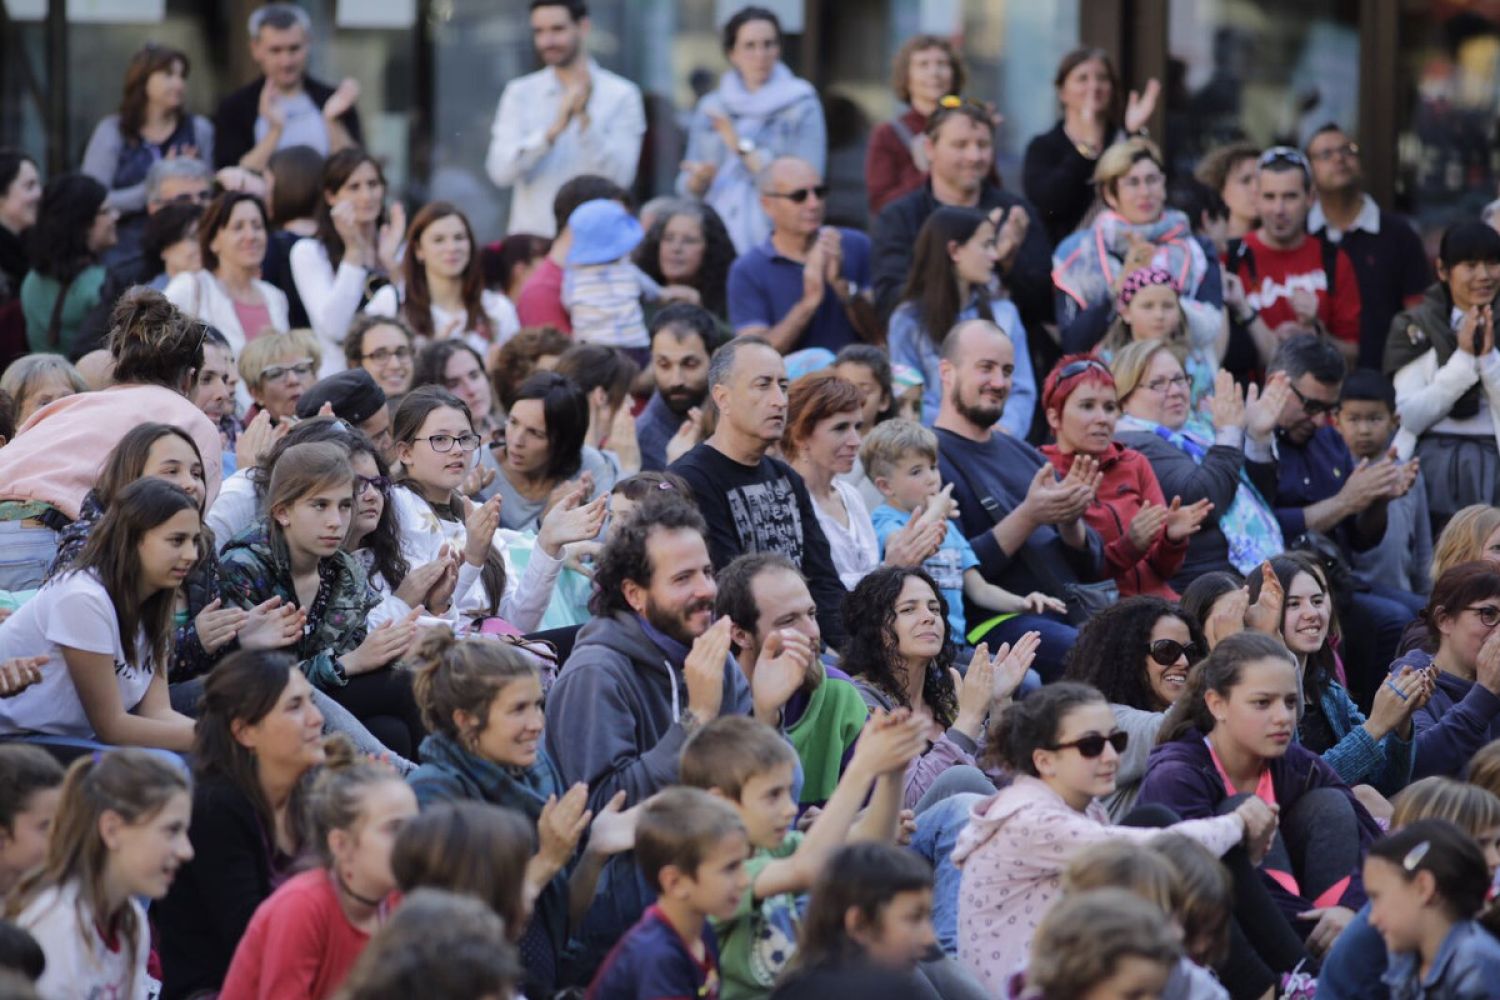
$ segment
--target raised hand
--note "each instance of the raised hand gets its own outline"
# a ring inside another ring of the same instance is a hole
[[[1221,368],[1216,374],[1213,394],[1210,400],[1210,413],[1211,421],[1216,431],[1220,431],[1230,428],[1244,428],[1247,414],[1245,395],[1230,373]]]
[[[456,552],[450,553],[446,543],[440,551],[440,559],[446,563],[446,568],[420,602],[439,616],[445,614],[450,607],[455,593],[459,570],[462,559]]]
[[[803,289],[802,302],[809,308],[815,308],[821,304],[828,287],[826,279],[827,255],[821,243],[815,243],[808,253],[803,270]]]
[[[684,671],[688,692],[687,709],[697,715],[699,723],[706,723],[718,717],[722,703],[725,665],[731,649],[731,620],[726,616],[722,616],[694,641],[685,662]]]
[[[817,651],[810,640],[801,633],[785,629],[777,629],[768,636],[756,662],[751,687],[756,717],[769,723],[777,719],[783,706],[805,683],[808,671],[817,655]]]
[[[884,565],[914,567],[922,564],[928,558],[938,551],[946,533],[946,523],[939,523],[924,519],[923,515],[927,508],[927,503],[923,501],[911,514],[906,524],[888,536],[885,545]]]
[[[1169,541],[1182,542],[1198,531],[1214,505],[1209,500],[1205,499],[1184,507],[1179,496],[1175,496],[1167,509],[1166,524],[1166,535]]]
[[[904,709],[898,709],[888,714],[878,709],[871,713],[855,746],[848,769],[868,769],[865,773],[875,775],[904,772],[906,766],[926,749],[927,720],[925,716],[917,716]]]
[[[494,481],[496,474],[495,470],[481,465],[476,465],[466,476],[459,488],[460,492],[468,497],[475,498],[479,497]]]
[[[360,96],[361,90],[358,80],[352,77],[345,77],[325,103],[322,110],[322,114],[325,119],[331,121],[341,117],[354,106]]]
[[[444,554],[431,562],[412,568],[395,590],[394,595],[410,607],[425,602],[427,595],[452,565],[452,561]]]
[[[1275,637],[1280,635],[1285,596],[1285,591],[1271,563],[1269,559],[1261,564],[1261,587],[1255,604],[1246,607],[1243,619],[1244,627]]]
[[[1242,587],[1238,589],[1227,592],[1214,602],[1204,626],[1205,640],[1210,651],[1216,647],[1224,638],[1244,631],[1249,603],[1248,588]]]
[[[698,445],[703,440],[702,425],[702,412],[700,408],[693,407],[666,446],[665,454],[669,465]]]
[[[379,227],[376,250],[378,263],[388,276],[399,273],[401,261],[401,250],[406,231],[406,212],[403,204],[397,200],[390,205],[388,221]]]
[[[1285,372],[1276,372],[1267,378],[1264,388],[1250,385],[1246,397],[1246,431],[1256,441],[1268,441],[1275,429],[1281,413],[1291,395],[1291,382]]]
[[[995,663],[990,656],[987,645],[982,642],[976,649],[967,673],[961,676],[956,669],[950,667],[950,676],[957,693],[958,709],[953,728],[973,738],[977,738],[980,728],[989,714],[995,691]]]
[[[1002,643],[992,660],[994,685],[992,696],[992,701],[1003,702],[1008,701],[1022,682],[1035,660],[1040,645],[1041,637],[1039,631],[1028,631],[1018,638],[1014,645]],[[1028,595],[1045,597],[1047,595]],[[1048,601],[1055,600],[1047,596]]]
[[[247,470],[260,466],[274,445],[291,430],[290,421],[282,421],[276,425],[272,424],[269,411],[261,410],[242,431],[237,440],[235,449],[237,468]]]
[[[221,649],[234,639],[240,628],[247,621],[247,612],[237,607],[223,608],[221,599],[215,598],[195,616],[194,621],[199,641],[205,651],[211,654]]]
[[[267,124],[270,131],[275,132],[281,132],[285,125],[285,113],[271,80],[267,79],[261,89],[258,100],[258,114]]]
[[[595,815],[589,830],[588,851],[598,856],[607,857],[633,849],[636,826],[640,811],[640,805],[625,811],[626,792],[621,790]]]
[[[1144,129],[1154,113],[1161,91],[1161,84],[1156,78],[1150,78],[1142,92],[1129,90],[1124,118],[1124,125],[1127,133],[1134,134]]]
[[[538,547],[553,558],[559,558],[564,545],[596,538],[601,530],[608,510],[608,496],[602,494],[587,504],[581,503],[585,493],[584,484],[580,483],[557,503],[553,504],[542,519],[537,539]]]
[[[1389,733],[1395,731],[1409,739],[1410,718],[1420,705],[1418,698],[1426,689],[1425,672],[1406,666],[1398,673],[1389,675],[1376,689],[1370,714],[1364,725],[1371,738],[1377,742]]]
[[[593,816],[587,807],[588,785],[578,781],[561,798],[551,795],[542,807],[537,823],[538,845],[536,859],[555,873],[563,868],[572,857],[583,834],[588,829]]]
[[[301,636],[306,619],[305,612],[289,602],[285,602],[279,597],[274,597],[248,610],[244,623],[237,632],[241,649],[280,649],[295,644]]]
[[[463,558],[472,566],[483,567],[495,534],[498,529],[501,497],[497,494],[484,503],[477,506],[466,498],[464,500],[467,512],[466,521],[466,538]]]

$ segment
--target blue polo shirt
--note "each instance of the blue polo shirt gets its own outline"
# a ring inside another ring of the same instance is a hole
[[[759,326],[772,327],[782,320],[802,298],[804,264],[782,256],[768,239],[736,259],[730,270],[727,288],[729,321],[736,334],[748,327]],[[830,287],[801,337],[787,353],[814,347],[825,348],[834,352],[860,339],[836,293]],[[870,241],[864,233],[839,227],[843,251],[841,276],[858,290],[867,290],[871,287],[870,264]]]
[[[1355,466],[1353,457],[1341,435],[1330,425],[1320,426],[1305,445],[1296,445],[1278,432],[1277,439],[1277,492],[1273,506],[1285,538],[1291,540],[1306,530],[1305,507],[1333,496],[1341,490]]]

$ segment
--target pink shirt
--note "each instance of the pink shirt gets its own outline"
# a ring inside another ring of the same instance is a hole
[[[552,326],[564,333],[572,333],[571,319],[562,301],[564,271],[548,257],[542,259],[523,285],[516,304],[519,317],[522,327]]]
[[[231,303],[239,321],[247,344],[269,329],[274,330],[267,304],[262,303],[250,305],[235,301]]]
[[[217,497],[222,476],[221,442],[217,427],[183,395],[161,386],[124,385],[66,396],[40,409],[20,428],[15,439],[0,449],[0,500],[44,501],[74,520],[78,517],[83,498],[94,486],[107,456],[129,431],[143,423],[160,422],[180,427],[192,437],[203,458],[207,509]]]

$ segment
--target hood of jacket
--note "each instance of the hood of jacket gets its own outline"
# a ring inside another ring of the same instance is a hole
[[[995,836],[1010,821],[1020,813],[1037,808],[1066,809],[1070,808],[1057,792],[1040,779],[1030,775],[1020,774],[1015,776],[1007,787],[975,803],[971,808],[968,823],[960,834],[951,859],[960,867],[977,849]],[[1090,804],[1088,815],[1102,822],[1107,822],[1107,816],[1102,815],[1102,807],[1095,802]]]

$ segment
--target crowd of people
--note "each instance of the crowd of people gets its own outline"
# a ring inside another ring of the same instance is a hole
[[[1451,225],[1431,262],[1415,229],[1363,190],[1358,144],[1334,122],[1291,145],[1216,148],[1191,176],[1173,176],[1148,132],[1161,88],[1127,91],[1105,52],[1082,48],[1061,61],[1052,92],[977,99],[952,40],[923,34],[900,46],[891,81],[903,113],[876,129],[865,166],[870,232],[828,225],[827,133],[818,92],[783,63],[777,15],[746,6],[723,25],[724,75],[692,112],[676,190],[638,207],[629,198],[645,129],[639,88],[591,60],[584,2],[531,0],[530,29],[543,68],[504,88],[485,168],[510,195],[510,234],[486,245],[454,204],[402,205],[362,142],[358,83],[309,76],[310,19],[292,3],[259,6],[247,25],[258,77],[224,99],[212,119],[189,113],[187,56],[152,42],[129,62],[119,110],[98,123],[78,170],[46,178],[26,151],[0,153],[0,995],[21,998],[681,998],[1477,998],[1500,986],[1500,399],[1500,231],[1481,218]],[[1020,179],[996,171],[998,114],[1020,99],[1057,101],[1058,125],[1031,141]]]

